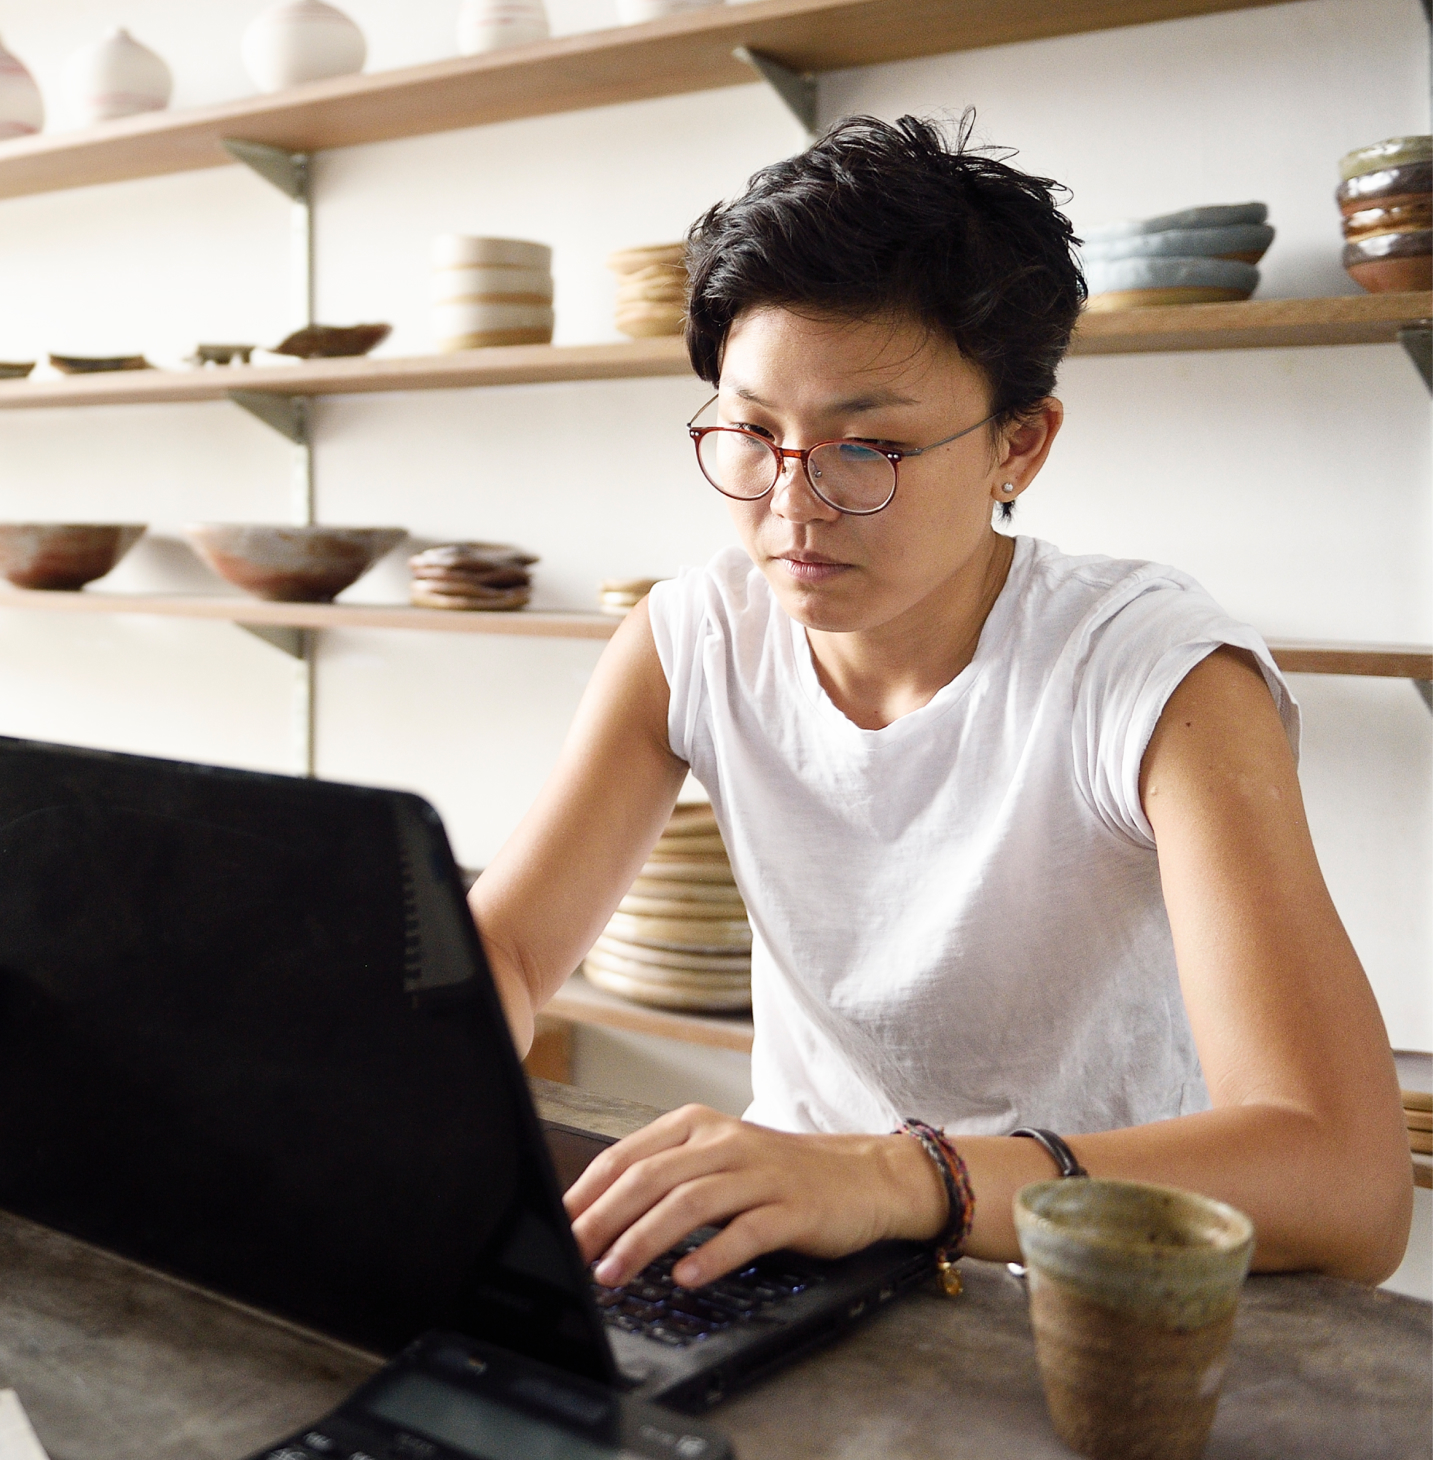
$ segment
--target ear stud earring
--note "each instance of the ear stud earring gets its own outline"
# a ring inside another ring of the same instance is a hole
[[[1002,488],[1002,494],[1007,495],[1013,494],[1016,489],[1012,483],[1005,483]]]

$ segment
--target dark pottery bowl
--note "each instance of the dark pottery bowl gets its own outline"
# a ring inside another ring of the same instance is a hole
[[[81,374],[150,369],[154,367],[141,355],[114,357],[72,357],[50,354],[48,360],[53,367],[65,374]]]
[[[406,529],[224,524],[192,524],[183,529],[184,536],[202,559],[225,580],[258,597],[269,600],[293,602],[329,602],[408,536]]]
[[[384,322],[343,327],[311,325],[292,333],[271,352],[305,359],[358,356],[366,354],[391,334],[392,327]]]
[[[1431,230],[1433,223],[1433,210],[1431,200],[1428,196],[1422,201],[1418,200],[1396,203],[1383,203],[1351,213],[1342,219],[1342,233],[1347,241],[1355,241],[1375,235]]]
[[[26,524],[0,524],[0,574],[17,586],[30,589],[74,591],[109,572],[146,530],[144,525]]]
[[[1362,208],[1371,207],[1382,201],[1391,203],[1427,197],[1433,192],[1433,163],[1426,161],[1372,171],[1347,180],[1337,188],[1335,196],[1341,212],[1348,215]]]
[[[1348,274],[1368,292],[1424,291],[1432,288],[1433,270],[1433,233],[1427,230],[1377,235],[1348,243],[1342,252],[1342,262]]]
[[[1433,156],[1433,138],[1429,135],[1412,135],[1392,138],[1354,150],[1340,159],[1339,170],[1342,181],[1382,169],[1393,168],[1416,162],[1430,162]]]
[[[11,379],[22,379],[28,377],[34,368],[35,362],[0,362],[0,380]]]

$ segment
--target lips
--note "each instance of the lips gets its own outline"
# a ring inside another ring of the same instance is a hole
[[[815,553],[797,552],[777,556],[776,561],[782,565],[785,572],[796,582],[810,584],[823,582],[834,578],[849,570],[851,565]]]

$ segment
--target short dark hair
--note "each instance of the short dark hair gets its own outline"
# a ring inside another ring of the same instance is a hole
[[[690,286],[685,339],[698,376],[717,385],[727,333],[740,313],[754,306],[780,305],[851,317],[906,313],[949,335],[987,378],[998,425],[1024,416],[1054,390],[1056,373],[1086,294],[1070,222],[1056,207],[1060,184],[1021,172],[985,148],[969,146],[975,115],[967,110],[949,137],[940,125],[906,115],[892,125],[868,116],[842,119],[808,150],[756,172],[739,199],[714,206],[691,226],[686,258]]]

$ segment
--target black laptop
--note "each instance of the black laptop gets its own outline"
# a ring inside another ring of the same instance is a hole
[[[704,1290],[675,1288],[668,1254],[622,1291],[596,1288],[574,1242],[559,1194],[605,1142],[565,1127],[542,1129],[511,1043],[439,816],[415,795],[0,738],[0,1207],[388,1356],[426,1329],[449,1329],[690,1411],[823,1341],[925,1275],[929,1256],[917,1244],[885,1243],[837,1263],[776,1253]]]

